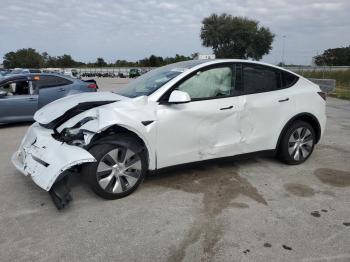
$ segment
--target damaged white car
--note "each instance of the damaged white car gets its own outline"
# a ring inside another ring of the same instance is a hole
[[[49,192],[58,208],[63,208],[71,199],[66,181],[72,172],[80,172],[96,194],[107,199],[116,199],[129,195],[139,186],[148,171],[186,163],[268,150],[276,153],[278,157],[288,164],[300,164],[310,157],[316,143],[321,139],[325,126],[325,95],[317,85],[300,76],[278,67],[251,61],[227,59],[223,60],[196,60],[177,63],[153,70],[114,92],[106,92],[79,94],[60,99],[44,107],[35,114],[35,123],[30,127],[19,148],[12,158],[13,163],[19,171],[28,176],[40,187]]]

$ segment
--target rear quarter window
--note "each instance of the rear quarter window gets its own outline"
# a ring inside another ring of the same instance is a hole
[[[285,71],[281,71],[282,80],[282,84],[281,88],[288,88],[294,85],[299,79],[299,77],[295,75]]]
[[[69,80],[61,77],[55,76],[42,76],[41,75],[40,80],[36,81],[36,86],[39,88],[47,88],[60,86],[72,84],[72,81]]]

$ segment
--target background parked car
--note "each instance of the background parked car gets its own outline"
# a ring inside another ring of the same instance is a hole
[[[132,68],[131,70],[130,68],[129,74],[129,78],[135,78],[141,75],[141,74],[140,70],[136,68]]]
[[[12,70],[10,74],[24,74],[37,73],[41,73],[43,72],[39,69],[30,69],[14,68],[16,69]]]
[[[119,78],[126,78],[125,74],[124,74],[121,72],[119,72],[118,75]]]
[[[95,82],[81,80],[62,75],[50,74],[18,74],[12,75],[0,79],[0,123],[5,123],[27,121],[32,121],[34,113],[43,106],[57,99],[73,94],[88,92],[97,92],[97,86]]]
[[[44,73],[50,73],[59,74],[63,74],[64,70],[59,68],[46,68],[41,71]]]
[[[65,70],[64,70],[63,74],[67,76],[69,76],[73,78],[77,78],[80,79],[81,77],[81,76],[76,69],[67,69]]]
[[[5,77],[6,73],[4,71],[0,71],[0,79],[4,77]]]

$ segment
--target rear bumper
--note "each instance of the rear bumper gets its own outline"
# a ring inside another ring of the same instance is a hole
[[[34,123],[28,130],[17,152],[14,153],[12,157],[12,162],[17,169],[26,176],[30,176],[34,183],[48,192],[56,180],[64,171],[74,166],[89,162],[95,162],[96,160],[89,152],[79,147],[66,144],[55,140],[52,136],[52,130],[41,127],[38,123]]]

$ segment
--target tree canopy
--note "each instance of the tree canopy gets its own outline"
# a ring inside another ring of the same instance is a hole
[[[26,49],[20,49],[15,52],[10,52],[5,54],[4,57],[3,61],[4,67],[9,68],[20,68],[24,67],[31,68],[39,68],[43,66],[44,62],[43,56],[34,49],[30,48]]]
[[[252,20],[242,17],[236,17],[224,13],[220,15],[213,14],[203,20],[200,36],[202,40],[202,44],[207,47],[212,47],[213,51],[217,58],[229,58],[246,59],[251,58],[255,60],[259,60],[271,50],[274,37],[269,28],[260,26],[258,21]]]
[[[185,56],[177,54],[176,53],[175,57],[166,57],[164,58],[160,56],[151,55],[149,58],[145,58],[141,60],[138,61],[138,64],[149,67],[156,67],[165,65],[178,62],[183,61],[194,59],[194,55],[189,56]]]
[[[145,67],[156,67],[164,65],[181,61],[189,60],[194,58],[196,54],[190,56],[186,56],[177,54],[173,57],[164,57],[153,55],[149,57],[139,60],[135,62],[123,60],[118,60],[114,63],[108,63],[101,57],[97,57],[96,62],[90,63],[86,63],[77,61],[72,58],[71,55],[65,54],[61,56],[50,56],[47,52],[39,53],[34,49],[29,48],[27,49],[20,49],[14,52],[10,52],[5,54],[3,63],[5,68],[52,68],[89,67],[138,67],[136,66]]]
[[[99,57],[98,56],[96,63],[95,62],[96,66],[100,67],[104,67],[108,65],[107,64],[103,58]]]
[[[322,54],[315,57],[315,64],[321,66],[327,65],[328,66],[346,66],[350,65],[350,46],[346,47],[344,47],[329,49],[325,50]]]

